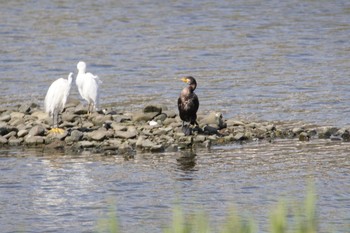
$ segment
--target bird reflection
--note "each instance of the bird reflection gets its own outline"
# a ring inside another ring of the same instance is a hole
[[[177,160],[179,169],[185,171],[189,171],[193,170],[196,165],[196,154],[194,151],[190,150],[191,151],[180,151],[181,155]]]

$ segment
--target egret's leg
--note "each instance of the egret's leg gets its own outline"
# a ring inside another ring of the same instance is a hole
[[[53,114],[53,125],[54,127],[48,132],[50,133],[59,134],[63,134],[64,132],[64,130],[59,128],[58,127],[58,122],[59,124],[58,120],[59,122],[58,117],[59,114],[56,110]],[[55,120],[56,117],[56,122]]]

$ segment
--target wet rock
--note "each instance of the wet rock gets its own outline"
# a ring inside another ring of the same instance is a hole
[[[9,133],[11,131],[6,127],[0,127],[0,135],[3,136]]]
[[[5,115],[4,115],[0,117],[0,121],[7,122],[11,120],[11,115],[7,114]]]
[[[218,132],[218,128],[217,128],[213,126],[207,125],[203,127],[203,130],[205,134],[210,134],[208,135],[217,134]]]
[[[349,142],[350,140],[350,132],[346,129],[342,132],[341,137],[343,140],[344,141]]]
[[[144,113],[158,113],[157,115],[161,113],[162,111],[162,107],[154,105],[150,105],[146,106],[143,110]]]
[[[29,136],[44,136],[45,134],[45,128],[41,125],[37,125],[33,127],[32,127],[29,132],[28,135]]]
[[[29,136],[25,138],[25,141],[26,145],[32,146],[44,144],[45,140],[44,141],[44,137],[38,136]]]

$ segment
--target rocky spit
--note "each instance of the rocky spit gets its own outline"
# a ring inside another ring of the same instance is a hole
[[[287,122],[250,122],[234,119],[225,119],[220,112],[211,112],[206,115],[199,114],[198,119],[199,127],[195,128],[190,136],[185,136],[182,130],[182,123],[174,107],[168,109],[166,106],[149,105],[140,111],[123,113],[111,110],[104,110],[87,115],[87,107],[82,105],[78,100],[70,100],[61,116],[60,127],[66,131],[62,135],[49,132],[52,126],[52,119],[35,103],[0,109],[0,147],[37,147],[46,150],[66,150],[77,153],[87,150],[108,155],[125,154],[132,154],[138,152],[163,152],[196,147],[204,147],[209,148],[213,145],[221,144],[238,143],[263,140],[270,141],[281,138],[296,139],[302,141],[308,141],[316,138],[343,141],[350,141],[350,128],[339,128]]]

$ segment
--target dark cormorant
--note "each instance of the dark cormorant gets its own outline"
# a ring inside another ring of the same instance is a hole
[[[196,80],[191,76],[187,76],[181,79],[181,80],[189,85],[183,89],[178,100],[178,105],[179,113],[180,117],[183,122],[182,127],[183,127],[183,131],[185,135],[189,135],[191,134],[191,130],[188,125],[185,129],[184,126],[184,122],[189,122],[190,125],[198,125],[197,120],[196,122],[197,116],[197,111],[199,107],[199,101],[197,96],[194,92],[197,86]]]

